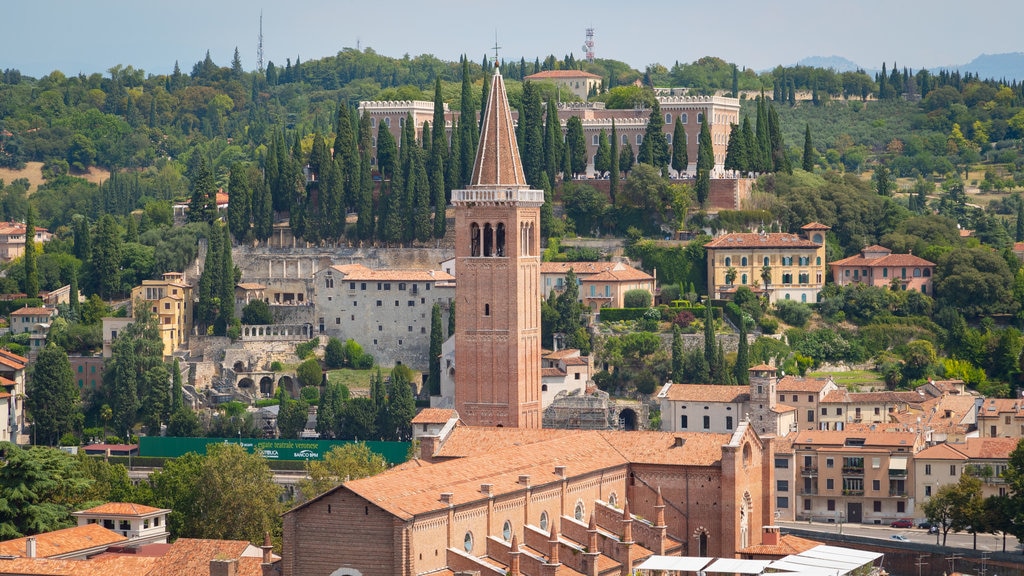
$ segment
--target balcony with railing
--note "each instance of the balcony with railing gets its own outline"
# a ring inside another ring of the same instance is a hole
[[[889,496],[892,497],[898,497],[903,498],[907,497],[908,494],[906,490],[890,490],[889,492]]]
[[[801,476],[808,477],[814,477],[818,476],[818,467],[803,467],[801,470]]]
[[[857,475],[862,476],[864,473],[864,466],[842,466],[842,475]]]
[[[845,496],[864,496],[864,489],[843,489],[842,493]]]
[[[887,472],[890,479],[907,479],[908,475],[907,470],[895,470],[891,469]]]

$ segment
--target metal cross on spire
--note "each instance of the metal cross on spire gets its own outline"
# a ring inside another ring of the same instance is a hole
[[[493,47],[492,48],[495,52],[495,66],[499,65],[498,64],[498,52],[502,47],[498,45],[498,40],[497,31],[495,31],[495,43]]]

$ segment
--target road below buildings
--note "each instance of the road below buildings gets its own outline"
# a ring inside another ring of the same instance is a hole
[[[942,535],[929,535],[926,530],[917,528],[892,528],[888,526],[844,523],[842,524],[815,522],[780,522],[776,522],[786,533],[786,527],[806,531],[828,533],[832,534],[839,533],[887,541],[888,544],[898,546],[901,542],[892,538],[893,534],[906,537],[909,542],[925,544],[942,544]],[[977,550],[982,551],[999,552],[1003,551],[1003,536],[999,534],[977,534]],[[973,549],[974,535],[965,532],[955,533],[951,531],[946,539],[945,546],[951,548]],[[1006,553],[1021,552],[1021,543],[1011,535],[1006,535]]]

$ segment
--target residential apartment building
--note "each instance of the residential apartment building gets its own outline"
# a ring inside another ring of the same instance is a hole
[[[571,269],[576,276],[579,289],[579,300],[594,313],[603,307],[624,308],[624,295],[631,290],[644,290],[651,294],[652,300],[656,292],[656,278],[623,262],[542,262],[541,269],[542,297],[547,298],[552,291],[558,294],[565,290],[565,277]]]
[[[935,268],[935,264],[922,258],[909,254],[893,254],[890,249],[877,245],[873,245],[863,249],[860,254],[839,260],[830,263],[833,280],[837,285],[843,286],[857,283],[886,288],[897,286],[903,290],[915,290],[929,295],[933,294],[932,276]]]
[[[69,355],[69,360],[71,367],[74,381],[83,397],[93,392],[102,388],[103,382],[104,363],[105,359],[102,355],[91,356],[75,355]]]
[[[11,332],[16,334],[29,333],[29,344],[28,355],[30,359],[34,360],[39,351],[45,344],[52,319],[57,316],[57,309],[53,307],[25,307],[10,313],[9,324]]]
[[[777,402],[779,380],[776,367],[763,364],[749,368],[749,386],[734,386],[666,383],[658,393],[662,419],[662,429],[670,431],[699,431],[727,433],[735,429],[740,421],[747,420],[759,435],[766,436],[784,435],[796,428],[796,408]]]
[[[1001,476],[1008,466],[1010,455],[1018,446],[1018,438],[968,438],[962,443],[943,443],[926,448],[917,454],[914,459],[916,504],[915,517],[921,519],[925,517],[923,506],[942,486],[959,482],[961,476],[966,473],[974,475],[982,481],[982,496],[986,497],[1007,494],[1008,488],[1005,480]]]
[[[1024,399],[1012,398],[1007,399],[1001,398],[979,398],[976,417],[979,435],[988,438],[1019,438],[1024,437]]]
[[[800,235],[784,233],[725,233],[706,244],[709,291],[715,298],[729,298],[739,286],[747,286],[756,291],[767,294],[771,302],[787,299],[811,303],[816,302],[820,291],[824,285],[825,271],[825,233],[830,227],[812,222],[802,227]]]
[[[193,326],[193,288],[184,280],[184,274],[180,272],[168,272],[163,274],[162,280],[143,280],[142,285],[131,289],[131,302],[143,302],[151,314],[156,318],[163,343],[163,356],[168,359],[179,347],[186,345]]]
[[[16,222],[2,222],[0,225],[0,262],[7,262],[15,259],[21,257],[24,253],[27,229],[24,223]],[[34,240],[37,243],[44,243],[49,241],[52,236],[45,228],[35,227]],[[36,252],[40,252],[39,247]]]
[[[819,430],[796,432],[792,441],[796,486],[784,486],[787,491],[777,490],[777,495],[791,494],[797,507],[795,514],[797,520],[813,519],[817,521],[886,524],[893,520],[911,515],[914,510],[912,457],[925,445],[923,435],[913,432],[856,432]]]
[[[875,424],[892,422],[895,414],[906,413],[913,408],[920,414],[923,402],[931,397],[915,391],[907,392],[886,391],[857,393],[844,390],[835,390],[830,392],[820,401],[818,429],[825,430],[843,430],[847,424]]]
[[[595,94],[600,91],[603,80],[601,76],[580,70],[547,70],[526,76],[523,80],[532,82],[547,81],[554,83],[560,88],[564,88],[585,102],[591,94]]]
[[[29,438],[25,433],[25,369],[29,361],[26,357],[21,356],[4,349],[0,349],[0,440],[7,441],[18,444],[29,444]]]
[[[589,357],[582,356],[579,349],[563,349],[552,352],[542,351],[541,384],[541,402],[542,408],[548,408],[560,392],[570,393],[586,391],[592,372]]]
[[[821,403],[828,394],[840,389],[830,377],[824,378],[809,378],[787,375],[780,379],[777,385],[778,402],[785,405],[795,408],[795,425],[798,430],[814,430],[819,428],[818,417]]]
[[[444,315],[442,325],[446,325],[447,312],[454,295],[454,278],[447,273],[436,270],[396,270],[372,269],[360,264],[347,264],[327,267],[314,273],[314,302],[317,318],[316,332],[343,340],[354,339],[382,365],[393,365],[399,362],[424,371],[428,366],[427,357],[429,350],[432,306],[437,303],[442,305]]]

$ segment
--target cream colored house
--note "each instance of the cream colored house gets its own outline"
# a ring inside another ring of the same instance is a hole
[[[739,286],[747,286],[756,292],[766,292],[771,302],[787,299],[810,303],[817,302],[819,292],[824,285],[825,273],[825,233],[830,227],[817,223],[802,226],[800,235],[785,233],[729,233],[721,235],[705,245],[707,256],[709,293],[715,298],[729,298]]]
[[[553,290],[558,295],[566,289],[565,278],[571,269],[576,277],[579,289],[579,300],[594,313],[603,307],[620,308],[624,307],[624,295],[631,290],[645,290],[654,296],[656,292],[656,278],[623,262],[542,262],[541,267],[541,277],[542,297],[547,298]]]
[[[143,280],[142,285],[132,289],[131,296],[132,303],[143,301],[157,321],[164,347],[163,351],[164,357],[169,357],[180,347],[187,344],[188,337],[192,330],[194,301],[192,287],[184,281],[184,273],[176,272],[163,273],[163,280]]]
[[[1005,480],[1001,477],[1007,468],[1010,455],[1017,447],[1018,440],[1013,438],[967,438],[964,443],[951,443],[937,444],[918,453],[914,461],[917,502],[915,517],[924,519],[923,506],[942,486],[959,482],[961,476],[965,473],[970,473],[982,480],[982,497],[1006,495],[1009,489]]]
[[[1024,399],[1012,398],[1007,399],[999,398],[979,399],[976,418],[980,437],[990,438],[1019,438],[1024,437]]]

